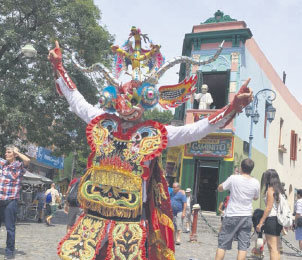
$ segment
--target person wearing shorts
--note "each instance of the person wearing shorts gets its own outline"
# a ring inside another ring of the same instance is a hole
[[[173,191],[170,196],[171,198],[171,202],[173,214],[173,220],[175,231],[174,229],[175,243],[176,245],[180,245],[180,235],[181,235],[183,219],[185,218],[186,210],[186,204],[187,200],[185,195],[183,191],[180,190],[180,186],[179,183],[173,183]]]
[[[218,248],[216,252],[215,260],[220,260],[224,259],[225,251],[231,249],[234,238],[238,241],[238,252],[237,259],[240,260],[246,259],[247,250],[250,245],[250,241],[252,225],[252,213],[253,209],[252,204],[252,200],[257,200],[259,196],[260,186],[259,181],[250,176],[254,166],[254,162],[248,158],[241,161],[241,169],[239,175],[232,175],[224,182],[218,186],[218,192],[226,191],[226,190],[230,191],[230,196],[227,207],[225,211],[225,217],[223,218],[221,230],[218,236]]]
[[[51,220],[55,214],[55,213],[57,209],[57,202],[59,198],[59,193],[57,189],[55,187],[55,183],[52,183],[51,186],[51,188],[46,191],[45,194],[45,199],[46,199],[48,194],[51,194],[51,200],[50,202],[46,202],[46,223],[48,226],[52,225],[51,222]]]
[[[265,196],[265,203],[266,207],[265,207],[263,215],[258,224],[256,228],[257,232],[264,231],[265,236],[270,254],[270,259],[280,259],[281,252],[280,251],[280,243],[281,245],[280,235],[283,228],[278,222],[277,215],[278,209],[278,205],[280,202],[281,196],[285,196],[285,192],[280,181],[278,173],[273,169],[269,169],[264,172],[262,178],[265,188],[264,192]]]

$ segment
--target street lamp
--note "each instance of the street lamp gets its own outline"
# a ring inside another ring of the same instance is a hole
[[[276,110],[270,103],[266,108],[267,119],[270,123],[274,120],[275,116]]]
[[[252,145],[253,135],[253,124],[257,124],[259,120],[260,116],[259,112],[258,111],[258,103],[260,95],[260,94],[265,97],[264,98],[266,102],[266,118],[270,123],[274,120],[275,116],[276,110],[272,105],[272,101],[274,101],[276,97],[276,93],[273,90],[269,89],[262,89],[255,94],[252,104],[247,106],[245,109],[245,112],[247,117],[251,117],[251,122],[249,140],[249,150],[248,157],[251,158]]]
[[[33,47],[31,43],[27,43],[26,45],[21,48],[21,52],[25,57],[30,58],[34,57],[37,53],[37,52],[34,47]]]

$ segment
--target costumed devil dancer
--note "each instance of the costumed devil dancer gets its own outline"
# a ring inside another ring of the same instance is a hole
[[[221,46],[214,57],[206,61],[196,61],[188,57],[177,57],[165,63],[159,50],[161,46],[151,44],[148,50],[142,49],[141,39],[149,39],[133,26],[128,41],[121,47],[113,46],[112,49],[115,54],[115,77],[101,64],[95,64],[89,68],[81,67],[76,61],[73,54],[73,60],[80,69],[86,72],[99,71],[103,74],[109,85],[102,90],[100,101],[101,109],[90,105],[79,92],[62,65],[62,56],[58,41],[55,48],[48,53],[56,75],[56,87],[59,94],[64,95],[73,111],[88,124],[86,129],[88,143],[91,148],[91,153],[88,159],[87,170],[81,180],[78,197],[84,212],[67,235],[63,238],[58,247],[58,254],[61,259],[70,260],[78,259],[85,260],[101,259],[110,260],[117,259],[174,260],[174,246],[172,213],[167,185],[158,158],[166,147],[177,146],[199,140],[212,132],[227,125],[252,99],[252,91],[247,87],[249,80],[244,83],[232,102],[209,117],[188,125],[176,127],[171,125],[165,126],[158,122],[150,121],[142,122],[141,117],[144,109],[153,108],[158,102],[163,108],[176,107],[189,99],[194,92],[197,77],[193,76],[176,85],[156,87],[159,79],[166,70],[177,64],[184,63],[198,65],[206,64],[215,60],[221,52]],[[132,80],[122,85],[117,78],[122,70],[127,70],[131,64],[132,70]],[[134,37],[135,43],[133,48],[129,40]]]

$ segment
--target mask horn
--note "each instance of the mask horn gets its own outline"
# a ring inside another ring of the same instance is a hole
[[[105,66],[100,63],[93,64],[92,66],[88,67],[84,67],[80,65],[76,58],[77,55],[78,57],[78,53],[77,52],[73,52],[72,55],[72,60],[76,67],[83,72],[89,73],[92,72],[98,71],[103,74],[104,78],[105,78],[109,85],[114,85],[112,86],[119,87],[121,84],[121,82],[115,79],[115,78],[109,71]]]

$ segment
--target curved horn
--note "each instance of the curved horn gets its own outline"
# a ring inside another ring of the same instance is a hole
[[[187,65],[197,65],[199,66],[211,63],[215,61],[219,56],[222,51],[224,42],[224,40],[220,45],[217,51],[214,56],[213,56],[207,60],[203,61],[198,61],[193,59],[193,58],[185,56],[179,56],[172,59],[168,61],[161,67],[156,71],[151,72],[151,75],[144,80],[144,82],[148,82],[151,84],[157,84],[159,80],[166,71],[176,65],[181,63],[185,63]],[[190,67],[186,65],[186,74],[190,73],[189,72]]]
[[[94,64],[91,66],[87,68],[80,65],[76,58],[76,57],[78,54],[77,52],[73,52],[72,55],[72,60],[76,67],[80,70],[87,73],[97,71],[101,72],[108,83],[109,84],[117,87],[120,86],[121,83],[117,80],[114,77],[110,72],[103,64],[99,63]]]

